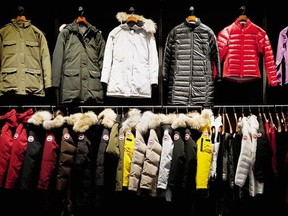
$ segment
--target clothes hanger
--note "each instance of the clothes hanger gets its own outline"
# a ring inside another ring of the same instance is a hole
[[[283,111],[282,106],[281,108],[281,114],[284,127],[284,131],[287,132],[288,128],[287,127],[286,117]]]
[[[247,22],[247,18],[248,20],[246,13],[245,15],[246,9],[246,8],[244,5],[239,8],[240,14],[238,18],[240,21],[240,23],[245,24]]]
[[[84,8],[81,6],[79,6],[78,11],[78,16],[76,20],[77,23],[80,24],[88,25],[88,21],[87,21],[85,16],[84,15]]]
[[[230,119],[228,114],[226,110],[226,108],[224,108],[225,115],[228,125],[229,133],[232,134],[233,132],[233,131]]]
[[[25,18],[24,11],[25,11],[23,6],[18,6],[17,11],[17,15],[16,20],[17,22],[22,21],[27,21],[26,16]]]
[[[277,122],[277,132],[279,132],[279,134],[282,130],[281,121],[280,122],[279,112],[278,114],[277,110],[275,106],[275,114]]]
[[[269,107],[268,108],[269,111],[268,111],[270,126],[270,128],[276,128],[276,126],[275,126],[271,111]]]
[[[234,107],[233,106],[233,110],[235,122],[235,133],[238,133],[239,129],[238,122],[237,112],[236,112]]]
[[[189,13],[190,14],[186,17],[186,21],[188,21],[190,23],[195,23],[197,20],[197,18],[194,14],[194,8],[195,7],[191,6],[188,11]]]
[[[222,117],[222,126],[221,130],[222,128],[221,135],[225,135],[226,129],[226,123],[225,118],[226,120],[225,116],[225,112],[223,108]]]
[[[127,21],[126,22],[130,28],[137,24],[138,20],[138,18],[134,15],[135,11],[136,10],[132,7],[130,7],[127,13],[130,15],[127,17]]]
[[[264,118],[265,122],[269,122],[269,121],[266,115],[264,108],[263,107],[263,111],[262,114]]]

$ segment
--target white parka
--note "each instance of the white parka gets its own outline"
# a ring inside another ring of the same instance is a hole
[[[109,34],[106,43],[104,55],[103,66],[101,76],[101,82],[107,84],[107,96],[137,98],[150,98],[152,95],[152,85],[158,85],[159,59],[154,35],[156,31],[156,24],[151,20],[135,14],[131,15],[124,12],[118,12],[116,17],[121,24],[113,29]],[[126,21],[130,16],[134,16],[138,19],[137,23],[132,26]]]

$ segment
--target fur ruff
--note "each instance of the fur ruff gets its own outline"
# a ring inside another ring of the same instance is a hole
[[[138,123],[140,119],[142,114],[140,109],[135,108],[133,108],[129,110],[127,114],[127,118],[122,124],[122,128],[125,133],[130,127],[130,129],[134,129]]]
[[[146,19],[145,17],[141,15],[133,14],[132,16],[133,16],[139,21],[137,22],[142,22],[143,24],[142,28],[148,33],[153,34],[155,34],[157,29],[157,26],[155,22],[154,21],[150,19]],[[131,16],[131,14],[127,14],[126,12],[118,12],[116,15],[116,19],[121,23],[125,23],[127,20],[129,16]]]
[[[98,120],[98,118],[96,114],[92,111],[87,111],[80,116],[79,120],[74,123],[73,130],[76,132],[83,133],[89,129],[90,127],[91,126],[97,124]]]
[[[112,128],[112,127],[116,121],[117,117],[117,115],[111,108],[107,108],[105,109],[101,112],[98,115],[98,119],[101,120],[101,124],[107,128]]]
[[[53,129],[54,128],[59,128],[64,125],[65,121],[63,114],[60,112],[58,112],[54,118],[50,120],[45,120],[43,121],[43,125],[44,129],[49,130]]]
[[[37,126],[42,125],[44,121],[47,121],[52,119],[53,117],[52,113],[46,110],[41,110],[43,111],[38,111],[33,114],[28,120],[27,122]]]
[[[151,111],[145,111],[142,115],[140,119],[139,120],[139,121],[136,126],[135,129],[139,131],[142,135],[148,132],[150,122],[152,121],[153,117],[155,114]]]

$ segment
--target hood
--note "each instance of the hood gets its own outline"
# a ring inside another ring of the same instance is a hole
[[[173,129],[180,128],[190,127],[191,129],[195,129],[200,131],[207,127],[210,127],[211,123],[211,117],[213,114],[212,110],[206,108],[201,111],[201,115],[198,111],[192,111],[186,114],[180,113],[174,115],[171,126]]]
[[[172,113],[166,114],[160,113],[162,114],[158,114],[158,116],[161,120],[161,124],[163,125],[170,124],[170,126],[173,122],[175,118],[176,119],[177,118],[177,114],[176,113]]]
[[[61,32],[63,29],[67,29],[72,32],[79,32],[79,25],[76,21],[75,19],[73,22],[69,24],[65,24],[65,27],[64,25],[62,29],[61,27]],[[87,25],[87,30],[88,28],[90,32],[91,31],[95,33],[99,32],[98,31],[102,32],[94,26],[89,23]]]
[[[58,128],[62,126],[65,122],[64,116],[62,112],[61,111],[57,111],[54,116],[56,116],[52,119],[48,119],[43,121],[43,125],[44,129],[49,130],[53,129],[54,128]]]
[[[210,109],[206,108],[202,110],[201,113],[200,129],[200,131],[208,131],[206,130],[210,131],[211,123],[211,116],[213,116],[213,111]]]
[[[33,114],[27,121],[29,123],[37,126],[42,125],[44,121],[51,120],[53,118],[53,114],[49,111],[45,110],[40,110],[42,111],[38,111]]]
[[[135,14],[128,14],[125,12],[118,12],[116,15],[117,20],[122,24],[128,23],[127,22],[127,21],[130,16],[134,16],[136,18],[137,22],[137,26],[142,28],[143,29],[148,33],[151,34],[155,34],[157,29],[157,25],[156,24],[153,20],[149,19],[146,19],[144,16]]]
[[[161,120],[158,114],[156,114],[151,111],[145,111],[142,115],[139,121],[136,126],[136,130],[137,130],[143,135],[148,132],[149,129],[156,129],[158,125],[159,127],[161,123]]]
[[[28,123],[28,121],[30,118],[34,113],[33,109],[31,108],[29,109],[28,109],[25,111],[21,113],[17,113],[17,119],[19,123]]]
[[[133,108],[129,110],[127,114],[127,117],[122,124],[122,128],[125,133],[130,127],[130,129],[134,129],[138,123],[140,119],[142,114],[140,109],[135,108]]]
[[[181,128],[185,128],[187,126],[186,122],[189,121],[189,117],[186,114],[182,113],[177,113],[176,116],[176,118],[174,119],[172,124],[171,125],[172,129]]]
[[[2,116],[0,116],[0,121],[3,121],[11,127],[16,127],[18,125],[17,118],[17,113],[16,109],[13,109],[7,112]]]
[[[101,124],[107,128],[112,128],[113,124],[115,123],[117,118],[117,114],[110,108],[108,108],[104,109],[102,112],[101,111],[98,115],[99,122],[101,119]]]
[[[89,129],[89,127],[98,123],[98,116],[92,111],[88,111],[84,113],[76,113],[69,115],[71,116],[66,116],[64,117],[65,121],[68,125],[73,125],[73,130],[76,132],[83,133]]]

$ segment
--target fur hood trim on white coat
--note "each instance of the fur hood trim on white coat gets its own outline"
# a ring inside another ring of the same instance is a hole
[[[54,128],[58,128],[64,125],[65,121],[63,114],[61,111],[57,111],[54,116],[56,116],[53,119],[49,120],[45,120],[43,121],[43,125],[44,129],[49,130],[53,129]]]
[[[150,19],[146,19],[144,16],[135,14],[128,14],[125,12],[118,12],[116,15],[117,20],[122,24],[127,22],[127,21],[130,16],[134,16],[138,21],[138,23],[141,24],[137,26],[142,26],[142,27],[146,32],[151,34],[155,34],[157,29],[157,25],[154,21]]]
[[[44,121],[51,120],[53,118],[53,114],[49,111],[45,110],[41,110],[36,112],[29,118],[27,122],[34,125],[38,126],[42,125]]]
[[[98,121],[101,121],[101,123],[104,127],[108,128],[112,128],[112,127],[116,121],[117,117],[117,115],[114,111],[114,110],[110,108],[107,108],[105,109],[101,112],[98,114]]]
[[[130,109],[127,113],[127,117],[126,119],[122,124],[122,128],[125,133],[129,128],[131,129],[135,129],[135,128],[139,121],[142,115],[141,110],[140,110],[136,108],[134,108]]]

